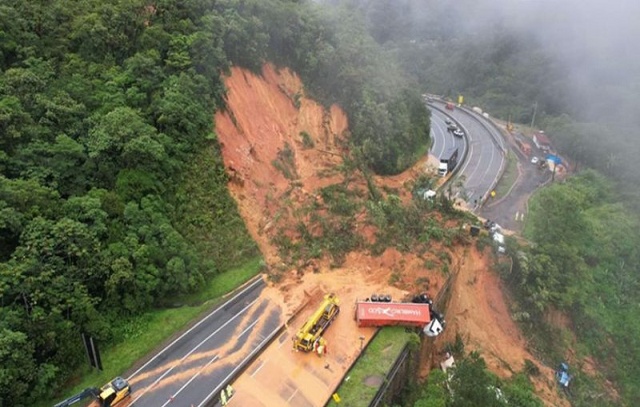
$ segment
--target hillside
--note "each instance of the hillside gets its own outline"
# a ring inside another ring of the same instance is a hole
[[[216,132],[220,141],[225,164],[231,179],[229,187],[251,234],[265,255],[273,288],[279,291],[289,315],[314,291],[335,291],[348,302],[384,290],[395,293],[394,297],[414,293],[427,287],[432,296],[436,296],[446,277],[442,265],[447,264],[446,270],[459,270],[447,316],[449,323],[447,334],[437,342],[437,347],[454,338],[457,331],[464,337],[469,349],[481,351],[492,371],[504,378],[522,370],[525,359],[536,360],[526,349],[526,342],[511,319],[498,276],[490,271],[491,258],[460,242],[448,248],[440,242],[425,252],[387,248],[380,254],[372,254],[364,244],[348,252],[341,263],[325,252],[308,260],[284,255],[277,238],[282,230],[286,230],[292,244],[303,238],[294,231],[306,222],[313,233],[320,235],[324,231],[313,227],[307,207],[311,203],[314,211],[327,220],[335,216],[323,208],[326,188],[343,184],[349,177],[349,191],[365,191],[368,184],[360,172],[345,173],[340,171],[348,154],[343,138],[348,137],[348,122],[342,110],[336,104],[326,109],[304,96],[303,86],[298,77],[288,69],[276,70],[272,65],[264,65],[261,77],[239,68],[233,68],[225,83],[228,89],[228,109],[215,115]],[[380,189],[397,192],[405,205],[410,203],[410,187],[427,165],[426,158],[399,176],[375,178],[374,182]],[[354,324],[349,319],[337,329],[329,332],[328,340],[342,344],[337,352],[344,355],[342,369],[357,355],[358,342],[347,339],[358,337]],[[567,402],[559,398],[554,385],[552,370],[535,361],[543,374],[534,382],[538,395],[550,406],[567,406]],[[364,240],[374,242],[377,231],[368,221],[364,205],[354,210],[355,227]],[[449,229],[459,228],[459,221],[448,220]],[[307,394],[307,399],[322,398],[322,394]],[[270,369],[282,369],[284,364],[280,363]],[[312,141],[302,139],[305,133]],[[288,158],[282,162],[284,150]]]

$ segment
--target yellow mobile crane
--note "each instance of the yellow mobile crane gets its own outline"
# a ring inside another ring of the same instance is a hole
[[[294,340],[294,349],[308,352],[314,350],[314,347],[324,332],[333,321],[339,312],[339,301],[334,294],[327,294],[319,307],[298,332]]]

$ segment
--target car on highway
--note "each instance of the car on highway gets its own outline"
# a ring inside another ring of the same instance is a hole
[[[448,124],[447,129],[449,131],[453,131],[458,130],[458,128],[456,124],[454,123],[450,123],[452,124]]]
[[[453,122],[450,118],[446,118],[445,120],[445,124],[449,125],[453,124]]]
[[[538,164],[539,160],[539,158],[535,156],[531,159],[531,163],[534,164]]]
[[[462,138],[464,135],[463,131],[459,129],[457,129],[453,131],[453,134],[454,136]]]

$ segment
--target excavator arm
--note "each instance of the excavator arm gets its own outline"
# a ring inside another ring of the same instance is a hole
[[[99,390],[96,388],[87,388],[81,392],[65,400],[54,405],[54,407],[66,407],[70,406],[87,398],[91,398],[95,399],[99,394]]]

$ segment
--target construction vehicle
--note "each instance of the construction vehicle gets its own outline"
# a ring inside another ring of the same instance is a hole
[[[312,315],[298,332],[295,337],[293,346],[295,350],[301,350],[307,352],[313,351],[320,341],[321,336],[337,316],[340,310],[339,305],[339,301],[334,294],[327,294],[318,308]]]
[[[130,395],[131,391],[131,387],[126,379],[121,377],[117,377],[100,388],[88,388],[77,394],[61,402],[54,405],[54,407],[67,407],[87,398],[93,398],[98,401],[100,407],[112,407]]]

